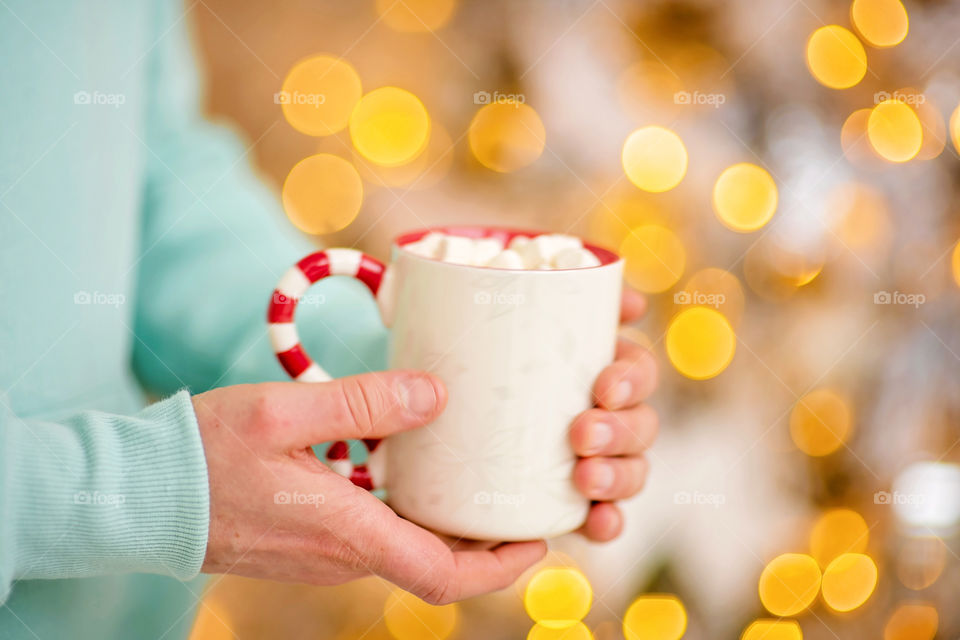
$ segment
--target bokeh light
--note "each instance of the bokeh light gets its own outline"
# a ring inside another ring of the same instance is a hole
[[[919,160],[931,160],[939,156],[945,148],[949,137],[946,124],[938,108],[926,99],[924,95],[916,94],[918,101],[916,105],[916,114],[921,123],[922,135],[921,147],[915,157]]]
[[[678,237],[667,228],[659,225],[644,225],[631,230],[624,239],[620,249],[620,255],[625,259],[625,277],[630,285],[646,293],[659,293],[672,287],[683,275],[686,263],[686,252]]]
[[[816,561],[807,554],[787,553],[776,557],[764,568],[759,580],[759,596],[764,607],[775,616],[794,616],[810,606],[819,592],[821,579],[821,571]]]
[[[590,610],[593,596],[592,587],[584,574],[573,567],[547,567],[537,572],[528,583],[524,596],[524,604],[527,614],[536,622],[546,627],[559,628],[569,627],[582,620]]]
[[[459,605],[455,603],[441,606],[432,605],[401,589],[396,588],[391,591],[384,605],[384,619],[391,635],[398,640],[419,640],[426,638],[441,640],[449,637],[457,627],[459,616]]]
[[[819,517],[811,530],[810,539],[810,553],[817,561],[821,567],[825,567],[841,554],[850,552],[861,553],[866,550],[869,540],[869,529],[863,517],[854,510],[840,508],[827,511]]]
[[[824,600],[832,609],[842,612],[852,611],[867,601],[876,587],[878,578],[877,566],[869,556],[859,553],[845,553],[834,559],[823,572],[822,581],[822,593]]]
[[[484,166],[495,171],[503,173],[515,171],[531,164],[540,157],[545,146],[546,134],[544,126],[537,112],[527,104],[511,100],[487,104],[477,111],[469,125],[468,136],[470,148],[475,158]]]
[[[452,167],[454,156],[454,144],[449,134],[443,126],[433,122],[431,127],[429,139],[425,150],[409,163],[393,167],[386,167],[366,162],[357,154],[358,171],[363,179],[371,185],[382,187],[401,187],[411,190],[421,190],[430,188],[446,177]]]
[[[623,619],[623,632],[626,640],[678,640],[685,634],[687,623],[687,616],[686,609],[678,598],[672,595],[663,595],[657,594],[640,596],[628,608]]]
[[[883,164],[883,159],[876,151],[870,143],[867,133],[868,121],[873,108],[862,108],[854,111],[848,116],[841,128],[841,145],[848,160],[852,163],[863,166],[875,166]]]
[[[960,105],[952,112],[949,122],[950,136],[953,142],[955,150],[960,154]]]
[[[853,0],[851,7],[851,21],[857,31],[865,41],[876,47],[892,47],[903,41],[907,34],[909,23],[907,11],[900,0]]]
[[[753,622],[745,629],[741,636],[741,640],[802,640],[802,632],[798,623],[793,620],[775,620],[761,619]]]
[[[335,232],[346,227],[356,218],[363,200],[363,186],[359,174],[352,164],[340,157],[329,154],[316,154],[301,160],[290,171],[282,187],[282,203],[288,218],[298,229],[311,234],[323,234]]]
[[[933,640],[937,633],[939,622],[939,616],[934,606],[926,603],[905,603],[898,606],[890,616],[885,626],[883,640]]]
[[[453,15],[456,8],[456,0],[376,0],[376,11],[383,23],[396,31],[408,33],[416,33],[433,31],[441,28],[447,24]]]
[[[414,159],[426,146],[430,131],[430,118],[422,102],[412,93],[396,87],[381,87],[363,96],[357,104],[350,117],[349,127],[351,139],[358,152],[366,159],[379,165],[390,167],[401,165]]]
[[[672,131],[663,127],[650,125],[639,129],[630,134],[623,145],[621,157],[624,171],[631,182],[639,188],[651,192],[663,192],[674,188],[683,178],[687,170],[688,160],[687,151],[680,137]]]
[[[601,246],[616,250],[620,248],[624,240],[632,229],[648,224],[665,224],[669,218],[665,212],[648,201],[651,196],[638,192],[631,186],[629,195],[606,198],[597,204],[591,213],[589,220],[589,237]]]
[[[867,131],[869,141],[878,154],[886,160],[898,163],[907,162],[916,156],[922,145],[923,128],[915,110],[899,99],[891,98],[881,102],[873,108],[868,120]]]
[[[866,53],[861,43],[853,33],[838,25],[829,25],[817,29],[810,37],[807,43],[806,58],[808,68],[816,80],[825,86],[835,89],[843,89],[851,87],[860,82],[866,73],[867,69]]]
[[[954,281],[960,288],[960,242],[959,240],[955,246],[954,246],[951,257],[951,269]]]
[[[764,226],[773,216],[777,207],[778,193],[774,180],[765,169],[750,163],[738,163],[723,171],[716,181],[713,192],[713,205],[715,213],[722,223],[734,231],[745,232],[754,231]]]
[[[711,378],[722,372],[733,359],[736,345],[736,336],[729,322],[720,312],[710,308],[697,306],[681,311],[670,321],[666,336],[666,349],[669,359],[678,372],[691,379],[702,380]]]
[[[674,297],[675,302],[712,307],[720,311],[734,327],[738,325],[743,313],[745,299],[742,285],[737,277],[728,271],[720,268],[710,267],[698,271],[691,275],[682,288]]]
[[[926,589],[932,585],[938,580],[945,570],[948,558],[948,550],[943,540],[936,536],[909,537],[903,541],[895,556],[895,564],[897,576],[902,584],[909,589],[919,591]]]
[[[318,55],[299,61],[287,74],[278,97],[284,116],[289,124],[301,133],[313,136],[323,136],[332,134],[345,128],[349,122],[351,113],[360,99],[362,91],[360,78],[352,65],[341,59],[326,55]]]
[[[560,628],[548,626],[538,623],[533,626],[527,636],[527,640],[593,640],[594,637],[590,630],[581,621],[574,624]]]
[[[849,401],[843,396],[829,388],[821,388],[812,391],[801,398],[794,407],[790,416],[790,433],[793,441],[798,448],[808,455],[817,457],[831,454],[842,446],[848,439],[853,428],[853,416]]]

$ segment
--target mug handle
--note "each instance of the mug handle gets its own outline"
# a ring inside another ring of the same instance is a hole
[[[381,262],[357,250],[344,248],[334,248],[315,252],[301,259],[282,276],[275,289],[267,313],[269,337],[276,356],[287,373],[298,382],[328,382],[333,378],[310,358],[301,344],[294,320],[297,304],[309,287],[325,277],[339,275],[354,277],[364,283],[376,299],[387,269]],[[330,443],[325,455],[329,467],[361,488],[372,491],[376,489],[374,475],[379,484],[382,480],[381,469],[382,457],[382,448],[380,439],[363,439],[368,455],[367,463],[354,465],[350,459],[348,442],[343,440]]]

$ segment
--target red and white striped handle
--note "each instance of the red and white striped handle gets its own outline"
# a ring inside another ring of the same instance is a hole
[[[268,310],[268,328],[271,344],[282,366],[291,377],[300,382],[326,382],[333,378],[311,359],[301,344],[294,320],[297,304],[311,285],[328,276],[341,275],[354,277],[363,282],[376,298],[386,269],[381,262],[359,251],[342,248],[334,248],[315,252],[303,258],[286,272],[275,289]],[[345,441],[337,441],[330,444],[326,453],[327,464],[336,472],[350,479],[354,484],[368,490],[376,489],[370,469],[374,466],[374,452],[379,450],[380,440],[369,439],[363,441],[368,453],[368,463],[354,465],[349,458],[349,444]]]

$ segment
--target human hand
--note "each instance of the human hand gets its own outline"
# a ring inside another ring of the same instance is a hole
[[[203,571],[323,585],[337,584],[375,573],[433,604],[447,603],[506,587],[546,553],[544,541],[501,544],[489,549],[452,550],[436,535],[398,516],[376,497],[333,472],[317,459],[309,445],[343,439],[380,438],[427,424],[439,415],[446,403],[446,388],[438,379],[425,373],[398,370],[345,378],[323,383],[271,383],[225,387],[193,397],[208,466],[211,504],[210,533]]]
[[[585,523],[579,531],[594,541],[608,541],[618,536],[623,529],[623,514],[613,501],[630,497],[641,491],[649,468],[644,453],[652,444],[658,431],[658,418],[650,406],[642,402],[656,387],[658,374],[656,361],[646,349],[628,341],[619,340],[614,362],[600,373],[594,385],[594,394],[598,406],[579,415],[571,424],[570,439],[575,453],[580,457],[574,469],[574,481],[580,493],[594,501]],[[622,302],[621,321],[625,323],[640,318],[646,309],[645,297],[634,291],[625,288]]]

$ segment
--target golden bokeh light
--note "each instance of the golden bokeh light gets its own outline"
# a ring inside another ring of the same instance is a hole
[[[277,97],[286,121],[299,132],[313,136],[323,136],[332,134],[345,128],[350,120],[350,116],[362,94],[360,78],[353,66],[341,59],[326,55],[318,55],[299,61],[288,73]]]
[[[525,609],[530,618],[541,625],[554,628],[563,628],[571,626],[583,619],[589,611],[592,604],[593,593],[591,585],[583,573],[572,567],[549,567],[539,570],[529,581],[524,596]]]
[[[946,568],[948,557],[948,550],[944,541],[939,538],[931,537],[913,537],[905,539],[900,546],[896,555],[895,565],[897,575],[902,584],[909,589],[916,591],[924,590],[934,584],[940,577]]]
[[[764,568],[759,580],[759,596],[764,607],[775,616],[794,616],[810,606],[820,590],[821,572],[818,563],[810,556],[805,554],[787,553],[776,557]]]
[[[420,640],[424,638],[442,640],[451,636],[457,626],[459,617],[459,605],[455,603],[441,606],[432,605],[401,589],[394,588],[384,603],[384,619],[391,635],[398,640]]]
[[[425,149],[430,133],[430,118],[422,102],[412,93],[396,87],[381,87],[363,96],[357,104],[350,117],[349,127],[351,139],[356,150],[366,159],[376,164],[388,167],[395,167],[411,161]]]
[[[851,21],[857,31],[865,41],[876,47],[889,47],[894,46],[902,42],[908,33],[909,21],[907,12],[900,0],[853,0],[851,7]]]
[[[589,236],[591,240],[603,247],[617,250],[632,229],[648,224],[665,224],[669,218],[663,211],[646,200],[649,196],[638,192],[630,186],[631,194],[603,199],[592,211],[589,218]]]
[[[625,259],[625,278],[630,285],[646,293],[660,293],[672,287],[683,275],[686,263],[686,252],[678,237],[667,228],[659,225],[645,225],[632,229],[624,239],[620,247],[620,255]]]
[[[751,290],[767,300],[781,301],[796,293],[798,289],[812,282],[821,273],[826,259],[821,251],[813,251],[808,254],[802,254],[787,250],[771,239],[762,239],[751,246],[744,257],[743,264],[744,279]]]
[[[504,101],[485,105],[476,113],[470,123],[468,131],[469,146],[475,158],[484,166],[497,172],[504,173],[515,171],[531,164],[540,157],[545,146],[546,134],[544,126],[537,112],[529,105],[514,101]]]
[[[898,606],[890,616],[884,628],[883,640],[934,640],[939,626],[939,617],[935,607],[926,603],[906,603]]]
[[[454,147],[452,139],[444,127],[434,122],[431,126],[430,136],[425,150],[409,163],[393,167],[386,167],[366,162],[357,154],[357,164],[360,175],[369,184],[381,187],[402,187],[412,190],[428,189],[443,180],[451,169],[454,157]]]
[[[950,136],[953,142],[955,150],[960,154],[960,105],[952,113],[949,122],[949,126]]]
[[[959,240],[953,249],[951,259],[951,269],[954,281],[960,288],[960,242]]]
[[[289,219],[298,229],[311,234],[323,234],[335,232],[346,227],[356,218],[363,200],[363,186],[359,175],[353,165],[340,157],[329,154],[316,154],[303,159],[291,169],[282,187],[282,204]]]
[[[798,623],[793,620],[775,620],[761,619],[753,622],[745,629],[741,636],[741,640],[803,640],[802,632]]]
[[[710,308],[697,306],[681,311],[671,320],[666,333],[666,350],[671,363],[682,375],[695,380],[703,380],[711,378],[722,372],[733,359],[736,346],[736,336],[729,322],[720,312]]]
[[[743,232],[754,231],[764,226],[773,216],[777,207],[778,191],[773,179],[765,169],[750,163],[740,163],[729,167],[721,173],[714,186],[712,200],[715,213],[723,224],[734,231]]]
[[[623,619],[623,632],[626,640],[678,640],[685,634],[687,623],[687,612],[681,601],[676,596],[656,594],[639,596],[628,608]]]
[[[924,96],[920,96],[920,101],[916,106],[916,112],[922,126],[922,138],[921,147],[915,157],[919,160],[930,160],[939,156],[946,147],[948,137],[947,126],[938,108],[926,100]]]
[[[819,457],[833,453],[847,442],[853,429],[853,413],[848,399],[840,394],[828,388],[821,388],[812,391],[801,398],[796,404],[791,412],[789,424],[791,437],[798,449],[810,456]]]
[[[594,637],[590,630],[581,621],[574,624],[560,628],[548,626],[538,623],[533,626],[527,636],[527,640],[593,640]]]
[[[878,577],[877,566],[869,556],[859,553],[845,553],[834,559],[823,572],[821,589],[823,597],[828,606],[837,611],[842,612],[852,611],[866,602],[876,588]]]
[[[621,156],[623,169],[631,182],[639,188],[651,192],[663,192],[674,188],[683,178],[687,170],[688,156],[683,142],[676,133],[663,127],[650,125],[636,130],[625,140]]]
[[[841,128],[841,145],[845,155],[851,162],[862,166],[875,167],[884,163],[883,159],[875,150],[870,143],[867,133],[868,121],[873,108],[862,108],[854,111],[847,118]]]
[[[866,53],[862,44],[852,32],[838,25],[829,25],[817,29],[809,38],[806,49],[806,58],[808,69],[815,79],[825,86],[835,89],[843,89],[851,87],[859,83],[867,72]]]
[[[854,510],[840,508],[830,510],[822,514],[811,529],[810,540],[810,553],[817,561],[821,567],[825,567],[841,554],[850,552],[861,553],[866,550],[869,540],[869,529],[863,517]]]
[[[456,0],[376,0],[376,12],[384,24],[397,31],[407,33],[420,33],[438,30],[447,24],[453,15],[456,8]]]
[[[711,307],[716,309],[722,313],[734,328],[738,325],[743,313],[745,296],[742,286],[738,278],[730,272],[720,268],[711,267],[700,270],[691,275],[680,291],[674,295],[675,303],[686,305],[691,304]]]
[[[923,128],[916,111],[901,100],[892,98],[883,101],[874,107],[869,117],[867,127],[868,138],[875,151],[887,161],[899,163],[906,162],[915,157],[921,148],[923,140]]]

